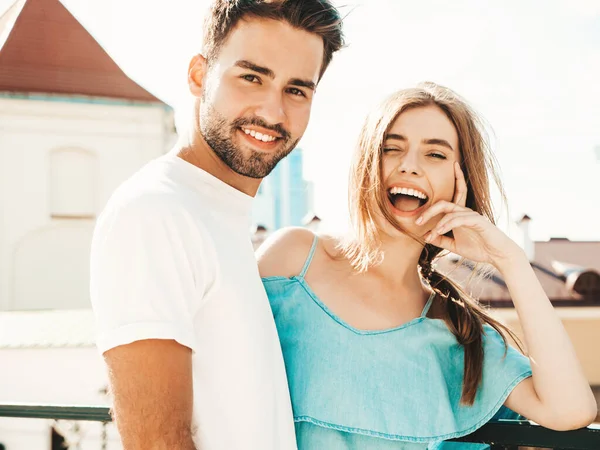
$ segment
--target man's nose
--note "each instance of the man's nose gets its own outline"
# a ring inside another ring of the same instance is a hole
[[[272,125],[281,124],[285,123],[286,118],[282,95],[278,92],[273,91],[267,94],[257,109],[256,114],[268,123]]]

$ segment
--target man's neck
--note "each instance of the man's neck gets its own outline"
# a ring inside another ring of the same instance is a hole
[[[192,127],[193,131],[189,133],[189,136],[183,136],[177,144],[177,156],[189,163],[198,167],[236,189],[254,198],[262,180],[248,177],[239,174],[234,171],[220,159],[202,137],[197,127]]]

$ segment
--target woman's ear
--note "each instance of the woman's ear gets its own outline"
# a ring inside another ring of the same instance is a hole
[[[188,73],[188,84],[190,92],[196,97],[202,97],[203,88],[205,77],[207,70],[207,61],[205,57],[200,54],[196,54],[191,60],[189,64]]]

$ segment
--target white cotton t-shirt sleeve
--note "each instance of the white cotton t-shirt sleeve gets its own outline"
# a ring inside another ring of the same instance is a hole
[[[92,244],[90,275],[91,299],[96,318],[97,332],[97,347],[101,353],[118,346],[146,339],[171,339],[195,351],[196,343],[193,318],[203,301],[205,274],[202,268],[200,234],[184,211],[160,202],[157,206],[151,202],[132,203],[123,206],[107,208],[97,223]]]

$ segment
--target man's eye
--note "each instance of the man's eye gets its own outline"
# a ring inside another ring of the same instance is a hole
[[[303,91],[299,89],[295,88],[292,88],[288,89],[288,92],[292,94],[292,95],[299,96],[304,96],[305,98],[305,95]]]
[[[260,81],[258,77],[257,76],[248,74],[249,75],[242,75],[241,79],[242,78],[252,83],[259,83]]]

